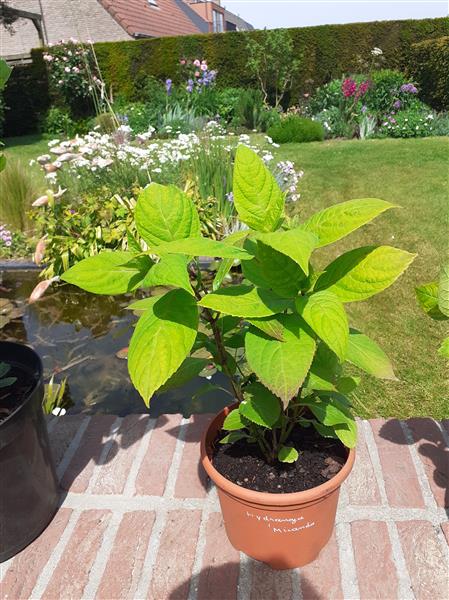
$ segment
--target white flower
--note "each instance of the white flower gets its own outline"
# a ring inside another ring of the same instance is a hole
[[[371,50],[371,54],[374,56],[378,56],[383,54],[383,52],[380,48],[376,47],[375,47]]]

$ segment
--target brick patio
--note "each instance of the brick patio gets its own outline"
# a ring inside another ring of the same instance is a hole
[[[203,414],[186,421],[178,415],[166,415],[155,420],[139,414],[122,418],[104,415],[80,416],[53,418],[48,425],[61,485],[66,492],[56,518],[38,540],[12,560],[0,566],[1,599],[114,599],[263,600],[400,599],[441,600],[449,598],[449,420],[439,424],[429,419],[360,421],[357,465],[342,490],[334,537],[314,564],[290,571],[277,572],[236,552],[226,540],[214,487],[209,485],[199,465],[199,439],[209,417]]]

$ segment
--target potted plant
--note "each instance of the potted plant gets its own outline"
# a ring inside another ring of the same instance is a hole
[[[390,362],[379,346],[365,335],[349,327],[344,303],[365,300],[392,284],[410,264],[415,255],[389,246],[368,246],[346,252],[319,272],[310,264],[313,251],[337,241],[394,205],[378,199],[353,200],[329,207],[297,226],[284,213],[284,195],[260,158],[246,146],[238,146],[233,185],[235,206],[240,219],[248,227],[219,242],[201,237],[199,219],[191,200],[176,187],[151,184],[140,194],[135,211],[136,229],[149,248],[144,253],[136,241],[129,252],[105,252],[82,261],[64,273],[63,279],[93,293],[118,294],[152,286],[172,286],[171,291],[134,302],[128,307],[140,314],[129,348],[128,363],[131,379],[148,406],[153,393],[162,386],[179,385],[202,370],[210,361],[229,378],[233,405],[215,416],[202,441],[202,461],[207,472],[217,486],[228,536],[234,547],[277,568],[292,568],[313,560],[332,534],[339,488],[353,466],[356,426],[348,397],[358,381],[343,374],[341,364],[347,361],[375,376],[395,379]],[[197,256],[214,256],[222,259],[211,284],[203,280]],[[222,285],[235,260],[240,260],[244,279],[240,285]]]
[[[43,373],[41,360],[33,350],[26,346],[10,342],[0,342],[0,462],[1,484],[0,511],[0,563],[13,556],[34,540],[46,528],[56,511],[59,497],[57,480],[50,448],[42,405],[44,394]]]
[[[417,299],[423,311],[434,320],[439,321],[445,321],[449,320],[449,261],[442,266],[439,282],[431,282],[417,287],[416,290]],[[437,353],[446,358],[449,358],[449,337],[445,337]]]

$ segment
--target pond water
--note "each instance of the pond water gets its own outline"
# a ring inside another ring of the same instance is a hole
[[[115,355],[128,346],[136,316],[125,309],[133,296],[129,295],[114,297],[93,295],[66,284],[50,288],[40,300],[29,306],[27,300],[32,290],[39,280],[37,271],[19,270],[0,270],[0,298],[12,300],[19,316],[0,329],[0,340],[15,341],[28,344],[36,350],[43,362],[46,383],[54,373],[56,383],[66,376],[73,406],[69,412],[97,412],[110,413],[122,416],[132,413],[148,413],[154,416],[166,413],[180,413],[187,417],[194,413],[216,412],[231,401],[226,392],[212,391],[195,398],[194,394],[208,382],[205,378],[199,376],[181,388],[157,395],[152,398],[149,411],[130,382],[126,361]],[[213,382],[228,388],[224,377],[219,373],[213,376]]]

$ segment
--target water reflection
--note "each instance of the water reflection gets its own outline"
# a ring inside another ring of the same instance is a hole
[[[119,415],[148,412],[154,416],[166,413],[180,413],[186,416],[196,413],[217,411],[229,402],[229,396],[222,392],[209,392],[192,401],[193,394],[206,383],[204,378],[197,378],[182,388],[154,396],[149,412],[130,382],[125,361],[116,357],[116,353],[128,345],[136,317],[124,308],[130,303],[131,294],[118,297],[98,296],[87,293],[67,284],[48,290],[45,296],[30,306],[26,301],[38,280],[37,272],[33,271],[0,271],[0,298],[10,299],[23,315],[10,321],[0,331],[0,340],[16,341],[29,344],[37,351],[43,361],[46,381],[55,373],[55,382],[67,376],[74,405],[70,412],[101,412]],[[220,385],[226,386],[226,380],[218,373],[215,377]]]

